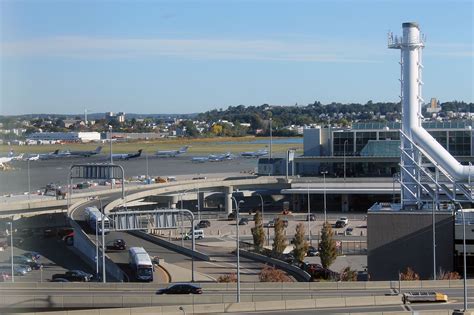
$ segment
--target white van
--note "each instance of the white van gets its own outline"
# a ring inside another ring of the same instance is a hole
[[[200,229],[196,230],[194,230],[194,238],[197,239],[203,239],[204,237],[204,230]],[[188,234],[187,232],[184,238],[186,240],[192,239],[191,238],[192,230],[191,232],[190,230]]]

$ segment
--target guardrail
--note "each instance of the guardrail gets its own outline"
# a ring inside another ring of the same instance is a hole
[[[129,231],[129,233],[135,236],[146,240],[158,245],[185,255],[191,257],[193,256],[193,252],[192,250],[173,243],[165,240],[156,236],[151,235],[145,232],[139,231]],[[211,261],[211,257],[209,255],[196,251],[194,251],[194,257],[201,260],[207,261]]]
[[[297,267],[280,260],[256,253],[240,249],[239,251],[241,256],[246,258],[276,266],[281,269],[294,276],[296,280],[301,281],[307,282],[311,280],[311,275],[305,271]]]

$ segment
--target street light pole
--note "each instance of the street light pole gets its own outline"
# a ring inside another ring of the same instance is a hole
[[[327,212],[326,205],[326,182],[325,177],[328,172],[326,171],[321,172],[322,176],[323,174],[323,179],[324,195],[324,216],[325,224],[327,221],[327,215],[326,210]]]
[[[30,159],[27,159],[27,169],[28,185],[28,199],[30,199],[31,192],[30,183]]]
[[[239,227],[239,223],[238,225],[239,219],[239,204],[245,202],[242,200],[238,202],[237,202],[236,198],[232,196],[231,198],[234,200],[236,207],[236,235],[237,239],[236,244],[237,264],[237,302],[240,302],[240,252],[240,244]]]
[[[307,185],[307,195],[308,219],[307,217],[308,223],[308,241],[312,246],[311,228],[310,219],[311,215],[310,208],[310,199],[309,182]]]
[[[463,276],[464,296],[464,304],[463,302],[464,311],[465,313],[468,309],[467,298],[467,273],[466,252],[466,226],[465,215],[464,210],[459,202],[458,201],[458,205],[462,214],[463,228]]]
[[[348,142],[348,140],[345,140],[344,143],[343,147],[344,151],[344,160],[343,158],[344,162],[343,164],[344,171],[343,169],[344,173],[344,183],[346,180],[346,145]]]
[[[112,128],[114,128],[110,125],[108,126],[109,130],[109,134],[110,150],[110,164],[113,164],[113,160],[112,147]]]
[[[96,274],[97,280],[99,277],[99,249],[98,232],[98,223],[96,220],[96,234],[95,232],[96,240],[95,238],[96,242]]]
[[[13,217],[11,222],[9,222],[10,228],[10,235],[11,259],[11,277],[13,283],[14,281],[14,259],[13,261],[14,255],[14,250],[13,245],[14,247],[13,240]]]

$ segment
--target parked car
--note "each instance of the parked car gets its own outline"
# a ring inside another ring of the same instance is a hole
[[[211,224],[209,220],[202,220],[198,223],[197,227],[198,225],[198,228],[207,228],[211,226]]]
[[[126,248],[126,244],[124,240],[122,239],[115,239],[113,242],[112,248],[116,250],[125,250]]]
[[[341,228],[345,227],[346,223],[344,221],[338,220],[337,220],[335,224],[336,229],[337,228]]]
[[[312,214],[310,214],[306,216],[306,221],[316,221],[316,215]]]
[[[52,276],[52,280],[54,280],[58,278],[62,278],[72,282],[72,281],[79,282],[88,282],[92,279],[92,275],[83,271],[79,270],[70,270],[63,274],[55,274]]]
[[[70,281],[64,278],[56,278],[54,279],[53,279],[49,282],[70,282]]]
[[[160,290],[159,290],[155,293],[158,294],[202,294],[203,292],[201,287],[195,285],[189,284],[176,284]]]
[[[24,256],[13,256],[13,263],[16,264],[24,265],[28,266],[32,269],[37,270],[41,268],[43,266],[32,259]],[[11,258],[10,261],[11,263]]]
[[[201,228],[201,230],[196,230],[195,228],[194,233],[194,238],[197,239],[203,239],[204,237],[204,232]],[[189,231],[189,233],[186,233],[184,237],[185,240],[190,240],[191,238],[192,231]]]
[[[247,225],[249,222],[248,218],[241,218],[238,224],[241,225]]]
[[[352,227],[348,227],[347,229],[346,227],[345,234],[348,235],[352,235],[353,231],[353,228]]]
[[[14,269],[13,269],[15,277],[16,276],[22,276],[26,275],[30,270],[31,272],[31,267],[28,272],[28,268],[30,267],[23,265],[14,265]],[[4,266],[0,266],[0,274],[5,274],[11,276],[11,265],[2,265]]]
[[[27,258],[31,259],[35,261],[38,261],[41,257],[39,253],[35,252],[26,252],[21,255]]]
[[[292,215],[292,211],[288,210],[284,210],[280,213],[283,215]]]
[[[236,216],[234,212],[230,213],[228,216],[228,220],[235,220],[236,218]]]
[[[319,256],[319,250],[312,246],[309,246],[307,253],[307,256],[313,257],[315,256]]]

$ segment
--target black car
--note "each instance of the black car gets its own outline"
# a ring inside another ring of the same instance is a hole
[[[115,239],[113,242],[112,248],[116,250],[125,250],[126,248],[126,244],[124,240],[122,239]]]
[[[155,293],[158,294],[202,294],[203,292],[201,288],[195,285],[189,284],[176,284],[160,290],[159,290]]]
[[[42,268],[42,265],[33,260],[33,259],[25,257],[26,256],[14,256],[13,259],[14,264],[17,264],[26,265],[30,267],[34,270],[38,270]],[[11,258],[10,261],[11,263]]]
[[[241,218],[238,224],[241,225],[247,225],[249,222],[248,218]]]
[[[346,223],[345,222],[341,220],[337,220],[335,224],[336,229],[337,228],[341,228],[345,227]]]
[[[319,251],[315,247],[311,246],[310,245],[307,251],[307,256],[313,257],[315,256],[319,256]]]
[[[202,220],[198,223],[197,227],[198,225],[198,228],[207,228],[211,226],[211,224],[209,220]]]
[[[72,282],[72,281],[79,282],[88,282],[92,279],[92,275],[83,271],[79,270],[71,270],[69,271],[68,271],[64,274],[55,274],[52,276],[52,280],[54,280],[58,278],[62,278]]]

